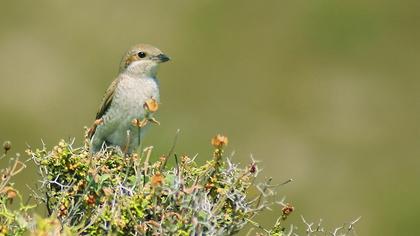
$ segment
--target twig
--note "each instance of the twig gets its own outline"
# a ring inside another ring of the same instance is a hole
[[[176,146],[180,131],[180,129],[177,129],[173,142],[171,148],[168,153],[166,157],[161,164],[160,169],[160,171],[163,171],[166,166],[168,160],[173,154]]]

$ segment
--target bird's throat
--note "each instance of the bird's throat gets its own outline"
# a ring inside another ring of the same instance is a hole
[[[127,67],[123,73],[135,78],[148,78],[152,77],[152,78],[156,77],[158,66],[158,64],[153,62],[147,61],[137,61],[132,63]]]

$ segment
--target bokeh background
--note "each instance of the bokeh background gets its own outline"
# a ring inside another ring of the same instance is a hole
[[[1,1],[0,9],[0,141],[9,140],[13,142],[13,151],[23,153],[26,146],[41,147],[41,139],[50,147],[62,138],[76,137],[77,143],[82,143],[83,127],[91,124],[104,92],[117,73],[120,59],[127,47],[139,42],[146,42],[157,46],[172,57],[172,61],[161,66],[158,75],[161,81],[162,104],[158,116],[162,125],[151,129],[146,138],[146,144],[155,146],[155,157],[170,148],[176,129],[182,129],[176,152],[193,155],[199,152],[199,160],[204,161],[211,156],[210,138],[217,133],[226,134],[230,139],[229,151],[236,151],[235,160],[246,164],[251,154],[261,162],[262,176],[272,176],[277,183],[293,177],[294,182],[279,189],[279,198],[284,195],[297,209],[289,222],[299,223],[299,214],[310,220],[323,219],[327,227],[334,227],[362,215],[362,220],[357,226],[358,235],[419,235],[418,217],[420,212],[419,157],[420,23],[420,1],[332,0],[302,1],[284,1],[280,0],[248,1],[241,0],[117,1],[94,0],[88,1],[28,1]],[[26,189],[25,184],[35,186],[36,170],[31,168],[17,178],[19,187]],[[275,208],[261,217],[263,224],[271,225],[281,209]]]

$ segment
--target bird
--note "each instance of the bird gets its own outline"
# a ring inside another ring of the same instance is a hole
[[[153,117],[153,113],[157,110],[160,100],[159,87],[159,82],[156,76],[159,65],[171,59],[159,49],[149,44],[137,44],[127,50],[121,61],[118,74],[106,91],[96,115],[95,122],[89,130],[87,135],[90,140],[90,149],[91,153],[96,153],[109,147],[113,147],[118,148],[127,154],[129,154],[136,150],[145,131],[149,127],[151,123],[160,123]]]

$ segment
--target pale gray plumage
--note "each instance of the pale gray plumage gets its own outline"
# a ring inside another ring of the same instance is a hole
[[[156,77],[157,68],[160,63],[168,61],[170,59],[158,49],[150,45],[144,44],[138,44],[128,50],[121,62],[119,74],[109,87],[106,92],[96,117],[97,121],[101,120],[100,124],[93,128],[90,134],[91,142],[91,152],[96,153],[106,146],[115,146],[120,148],[128,153],[132,153],[137,147],[139,143],[139,139],[143,134],[148,125],[140,129],[132,125],[132,120],[137,119],[141,120],[145,118],[147,112],[144,106],[147,100],[152,99],[159,103],[159,83]]]

